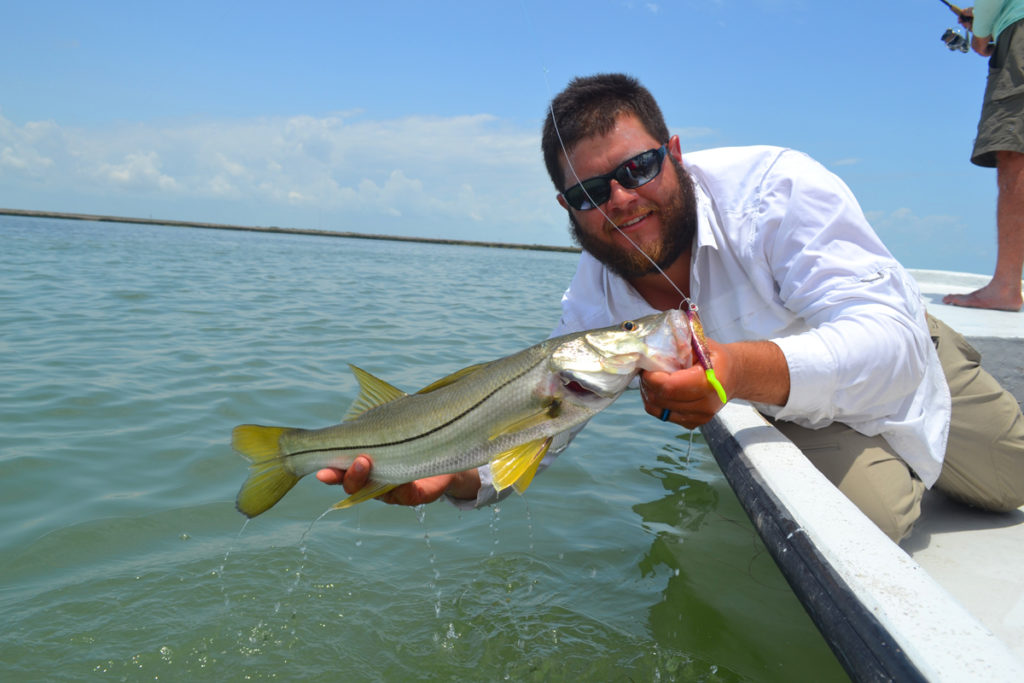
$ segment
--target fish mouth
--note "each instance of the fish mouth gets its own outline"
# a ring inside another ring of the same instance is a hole
[[[565,389],[574,394],[581,397],[593,396],[597,394],[581,384],[576,380],[571,380],[567,382],[562,381]]]
[[[571,374],[563,373],[560,379],[565,390],[582,401],[614,398],[624,390],[635,373],[631,373],[627,375],[610,375],[606,373],[601,373],[591,377],[579,374]]]

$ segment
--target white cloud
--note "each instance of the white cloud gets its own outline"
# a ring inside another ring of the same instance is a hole
[[[97,178],[101,183],[105,181],[130,189],[171,191],[176,190],[177,184],[175,180],[160,171],[161,163],[159,157],[155,152],[128,153],[120,163],[100,163],[95,170]]]
[[[902,207],[887,211],[866,211],[865,215],[890,251],[906,266],[914,268],[947,268],[955,270],[982,271],[988,267],[987,262],[994,236],[981,235],[960,216],[938,214],[920,215],[910,208]]]
[[[697,140],[711,136],[718,132],[710,127],[702,127],[690,126],[677,128],[670,127],[670,132],[679,136],[681,140]]]
[[[0,115],[0,170],[36,177],[42,176],[55,165],[47,150],[52,146],[46,142],[53,136],[57,126],[46,122],[31,122],[18,129]]]
[[[117,215],[150,215],[152,210],[117,208],[151,202],[183,207],[173,218],[206,220],[210,217],[192,215],[192,206],[216,206],[217,221],[265,224],[268,212],[277,223],[306,227],[310,213],[290,214],[295,211],[313,211],[339,229],[375,232],[379,218],[401,233],[461,237],[468,231],[499,231],[508,239],[521,233],[523,240],[565,244],[564,219],[557,208],[542,164],[537,131],[514,128],[489,115],[370,120],[358,111],[321,116],[301,116],[156,125],[130,124],[104,128],[66,128],[47,121],[18,126],[0,116],[0,205],[19,208],[17,186],[34,183],[36,190],[63,196],[88,194]],[[479,239],[494,239],[496,235],[479,233]],[[528,235],[531,228],[547,239]]]
[[[913,239],[923,239],[939,234],[951,239],[957,233],[966,229],[959,217],[946,215],[935,215],[919,216],[911,209],[906,206],[888,211],[868,211],[865,215],[878,232]]]

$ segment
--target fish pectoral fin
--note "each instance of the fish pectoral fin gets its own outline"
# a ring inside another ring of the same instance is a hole
[[[496,490],[501,491],[510,486],[514,486],[518,493],[523,493],[531,483],[541,461],[552,443],[552,438],[548,437],[523,444],[497,455],[490,462],[492,481]]]
[[[290,429],[281,427],[268,427],[256,425],[240,425],[233,430],[232,447],[251,461],[249,477],[243,484],[236,498],[236,508],[244,515],[249,518],[255,517],[274,505],[301,479],[285,467],[285,456],[280,447],[279,442],[281,435]]]
[[[331,507],[332,510],[348,508],[365,501],[382,495],[395,488],[398,484],[387,484],[371,481],[367,485],[347,498],[337,503]]]
[[[505,435],[527,430],[538,426],[548,422],[557,417],[561,409],[560,402],[552,400],[541,409],[517,420],[513,422],[501,424],[499,429],[490,435],[488,440],[493,440]]]
[[[352,404],[344,417],[344,421],[353,419],[373,408],[407,395],[406,393],[385,381],[380,379],[356,366],[350,364],[349,366],[356,378],[360,386],[360,393]]]
[[[474,373],[490,364],[490,362],[473,365],[466,367],[436,381],[419,390],[416,394],[422,394],[429,393],[438,389],[450,385],[463,378]]]
[[[513,483],[513,487],[519,495],[524,493],[532,482],[533,479],[543,458],[551,444],[551,440],[549,437],[544,444],[542,449],[538,451],[536,457],[519,478]]]

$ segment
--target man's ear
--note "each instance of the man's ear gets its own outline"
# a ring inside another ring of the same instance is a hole
[[[672,135],[668,143],[668,151],[677,162],[682,163],[681,144],[678,135]]]

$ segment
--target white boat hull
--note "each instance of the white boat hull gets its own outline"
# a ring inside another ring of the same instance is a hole
[[[900,545],[893,543],[815,468],[798,449],[748,405],[738,402],[727,405],[702,431],[722,469],[775,560],[848,673],[856,680],[1024,681],[1024,508],[1007,515],[984,513],[943,499],[940,493],[926,492],[922,515],[912,535]],[[930,312],[966,336],[978,338],[993,351],[1012,349],[992,371],[1003,383],[1017,381],[1024,390],[1024,372],[1015,359],[1024,359],[1024,313],[982,311],[941,305],[944,293],[972,291],[988,280],[980,276],[914,270]]]

